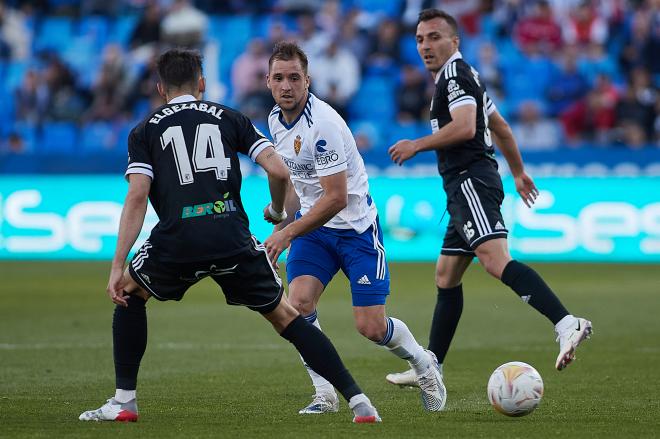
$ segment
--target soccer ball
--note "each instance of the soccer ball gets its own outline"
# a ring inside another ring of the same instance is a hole
[[[535,368],[526,363],[514,361],[506,363],[498,367],[492,374],[488,382],[487,392],[490,402],[497,411],[507,416],[518,417],[526,415],[532,412],[538,405],[542,397],[544,389],[542,378]]]

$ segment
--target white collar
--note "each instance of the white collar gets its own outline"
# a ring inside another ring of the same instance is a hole
[[[185,102],[194,101],[198,100],[193,96],[188,94],[184,95],[178,96],[172,99],[168,102],[168,106],[170,104],[177,104]]]
[[[457,50],[445,63],[442,67],[437,73],[434,79],[434,82],[437,83],[440,77],[440,75],[446,68],[449,64],[458,59],[462,59],[462,54]]]

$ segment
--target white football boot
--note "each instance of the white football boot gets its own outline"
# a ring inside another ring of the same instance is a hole
[[[354,396],[349,403],[349,407],[354,413],[353,423],[378,423],[382,421],[376,409],[365,395]]]
[[[336,393],[332,392],[333,393],[316,393],[311,403],[307,406],[299,411],[299,414],[321,414],[326,413],[337,412],[339,408],[339,402]]]
[[[556,330],[557,336],[556,341],[559,342],[560,347],[560,351],[556,361],[556,369],[560,371],[567,367],[575,358],[575,351],[581,342],[590,337],[593,331],[591,322],[583,318],[576,317],[573,322],[570,323],[567,328],[560,332]]]
[[[437,359],[433,351],[425,350],[431,358],[431,363],[427,370],[417,376],[417,378],[421,392],[421,397],[424,408],[429,411],[442,411],[446,403],[446,389],[443,382],[443,379]]]
[[[126,403],[121,403],[110,397],[105,404],[98,409],[84,412],[79,416],[79,420],[84,421],[106,421],[129,422],[136,422],[138,419],[138,413],[136,399],[134,399]]]
[[[397,385],[401,387],[419,387],[417,376],[412,368],[400,373],[391,373],[385,376],[386,381],[392,384]]]

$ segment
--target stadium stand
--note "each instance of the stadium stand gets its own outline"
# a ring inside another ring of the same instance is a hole
[[[279,39],[301,39],[313,63],[327,45],[334,41],[360,61],[359,87],[347,105],[348,122],[362,140],[364,157],[373,173],[394,173],[385,150],[396,140],[429,132],[424,111],[399,111],[398,98],[415,108],[415,68],[428,82],[418,93],[420,102],[430,101],[431,82],[418,60],[413,33],[418,5],[445,7],[457,15],[462,26],[461,49],[465,57],[482,72],[497,105],[517,129],[529,133],[556,132],[557,142],[520,146],[533,170],[544,175],[660,175],[660,166],[660,6],[650,0],[516,2],[501,0],[467,2],[472,8],[455,6],[461,2],[349,0],[322,2],[292,2],[280,0],[216,2],[119,0],[106,8],[82,7],[80,2],[50,0],[38,2],[0,1],[0,102],[0,173],[121,173],[126,156],[126,136],[131,126],[160,102],[154,88],[153,56],[169,44],[158,24],[174,13],[200,35],[177,35],[205,53],[209,98],[248,112],[262,128],[270,101],[263,83],[243,97],[232,91],[232,65],[258,38],[269,48]],[[433,154],[415,157],[413,172],[433,173]],[[544,123],[543,130],[535,131],[535,123]],[[311,26],[312,34],[300,26]]]

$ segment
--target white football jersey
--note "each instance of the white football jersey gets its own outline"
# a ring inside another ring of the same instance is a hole
[[[369,195],[369,184],[363,160],[357,149],[355,141],[346,123],[332,107],[310,93],[304,109],[298,118],[290,124],[286,124],[277,105],[273,109],[269,116],[269,128],[277,151],[282,157],[290,172],[290,177],[301,204],[301,214],[305,214],[324,193],[318,178],[346,171],[347,175],[348,205],[324,226],[341,229],[353,229],[359,233],[364,232],[375,220],[377,213],[375,204]]]

